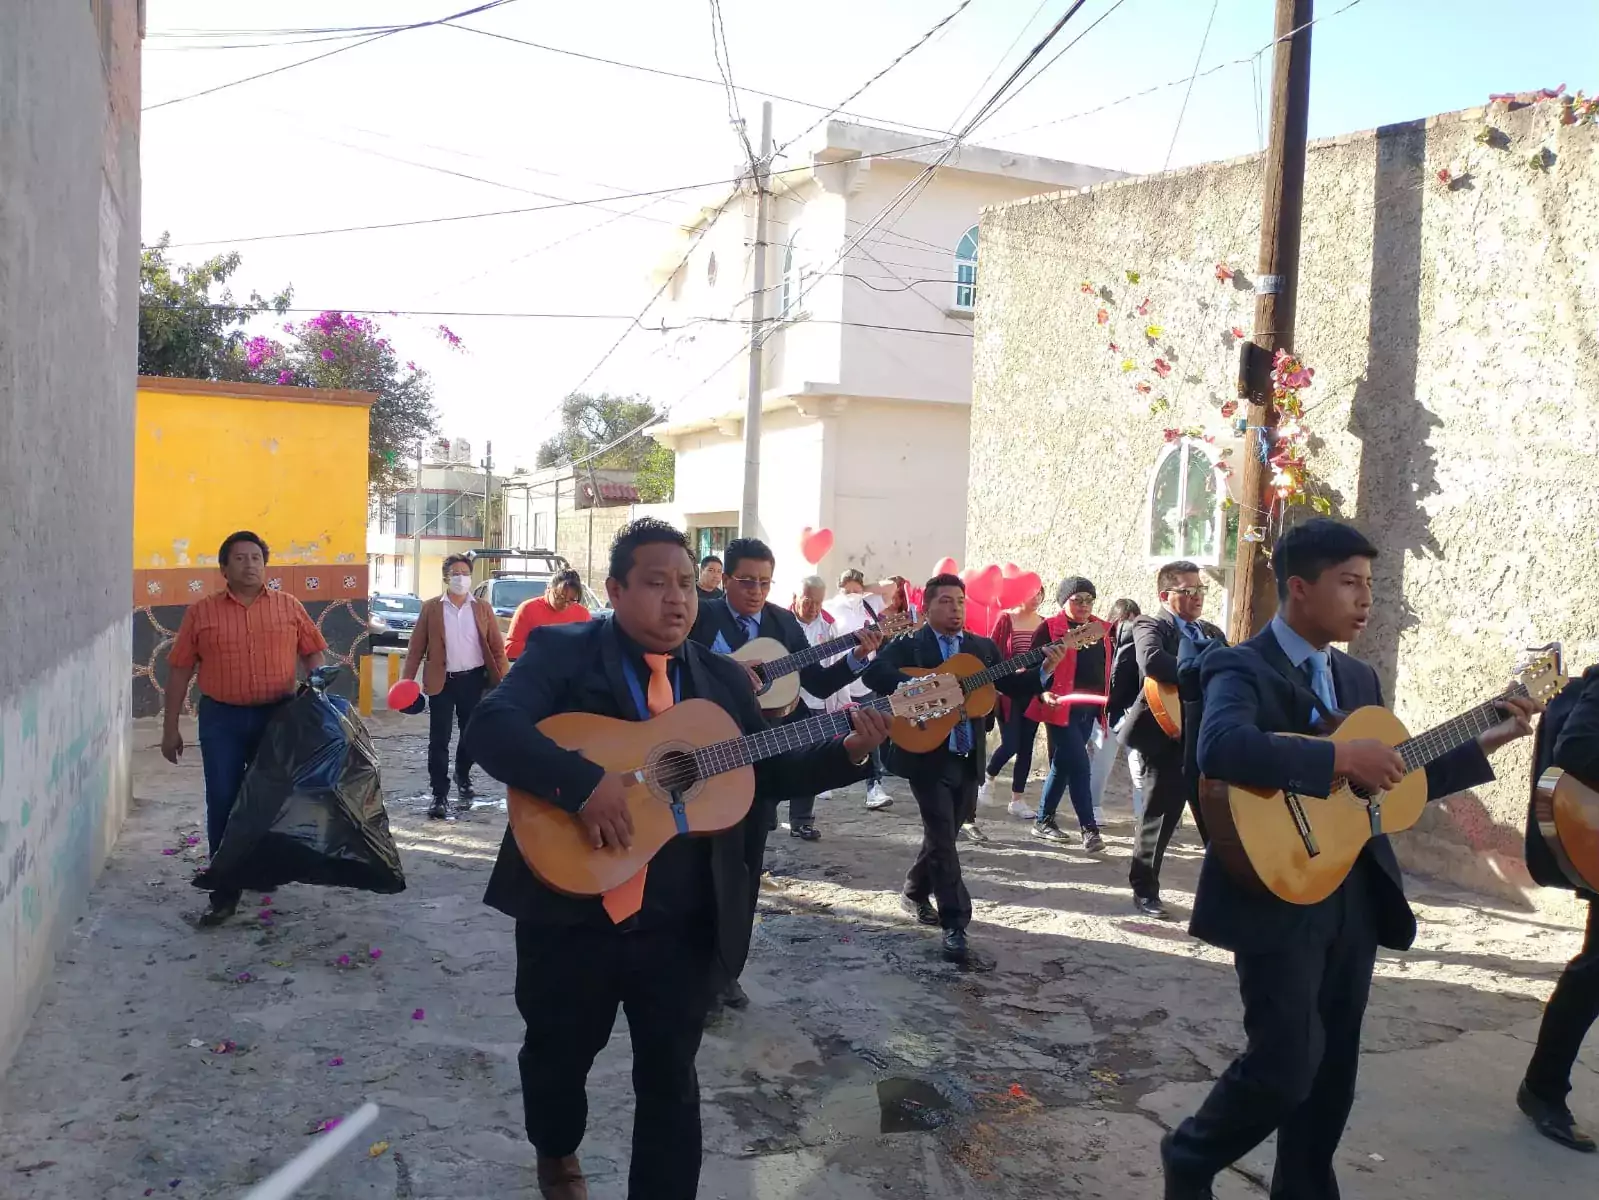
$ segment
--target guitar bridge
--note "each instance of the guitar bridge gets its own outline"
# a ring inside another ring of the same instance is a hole
[[[1284,792],[1284,798],[1296,830],[1310,858],[1319,857],[1320,849],[1300,798],[1294,792]]]

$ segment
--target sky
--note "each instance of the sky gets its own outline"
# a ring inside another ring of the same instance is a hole
[[[260,32],[432,21],[472,6],[465,0],[150,0],[143,60],[143,240],[170,233],[176,263],[239,249],[235,295],[293,287],[295,308],[373,309],[402,356],[432,374],[444,434],[469,438],[478,457],[492,438],[497,471],[531,464],[560,404],[631,325],[654,291],[648,273],[674,243],[674,227],[738,174],[743,156],[713,50],[711,0],[617,0],[579,5],[517,0],[459,22],[502,37],[445,26],[409,30],[366,44]],[[1249,62],[1272,38],[1273,0],[1089,0],[1036,62],[1044,63],[1075,37],[1082,38],[971,133],[970,142],[1141,174],[1260,150],[1271,52]],[[1319,0],[1313,34],[1310,136],[1323,137],[1483,104],[1491,92],[1599,87],[1599,2],[1545,6],[1530,20],[1498,0]],[[783,143],[837,105],[960,5],[960,0],[720,0],[732,83],[809,103],[774,102],[775,141]],[[941,31],[845,107],[873,124],[951,129],[1003,81],[1070,4],[1068,0],[969,0]],[[583,389],[638,394],[664,404],[661,335],[634,329]],[[560,203],[585,203],[505,216],[320,236],[268,236]],[[346,46],[343,53],[178,103],[165,102]],[[578,53],[716,81],[692,82],[575,57]],[[737,111],[757,129],[762,96],[737,92]],[[385,315],[432,312],[545,314],[535,317]],[[604,203],[607,197],[658,190],[671,194]],[[457,352],[438,334],[441,322],[463,339]]]

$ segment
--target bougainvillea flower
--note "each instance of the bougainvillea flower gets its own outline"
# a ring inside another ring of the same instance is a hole
[[[337,965],[341,967],[348,967],[351,963],[351,957],[347,954],[343,954],[338,957],[337,961]]]
[[[178,849],[169,847],[162,850],[162,854],[165,856],[172,856],[178,853]]]
[[[344,1063],[344,1059],[341,1057],[335,1057],[328,1060],[328,1065],[331,1067],[341,1067]]]
[[[369,952],[369,956],[373,961],[381,958],[383,953],[381,949],[373,947]]]
[[[242,984],[251,982],[254,976],[248,971],[239,973],[236,977],[236,982]]]
[[[316,1126],[313,1132],[318,1134],[327,1132],[336,1128],[341,1124],[342,1118],[334,1117],[323,1121]]]
[[[1157,358],[1153,364],[1153,369],[1159,377],[1164,378],[1168,376],[1172,370],[1171,365],[1162,358]]]
[[[418,1008],[413,1011],[411,1019],[415,1021],[421,1021],[425,1019],[425,1010],[421,1008]]]

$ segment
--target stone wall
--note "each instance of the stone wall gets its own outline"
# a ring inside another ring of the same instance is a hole
[[[67,3],[15,0],[0,6],[0,415],[0,556],[9,577],[0,597],[0,824],[0,1067],[7,1060],[124,819],[129,795],[127,714],[130,641],[132,454],[139,256],[139,36],[136,0]]]
[[[1562,125],[1557,104],[1470,111],[1312,144],[1307,168],[1296,346],[1317,376],[1307,396],[1313,471],[1335,514],[1361,524],[1380,546],[1376,619],[1352,651],[1376,666],[1400,716],[1416,731],[1464,709],[1500,686],[1522,647],[1562,640],[1571,672],[1599,658],[1599,611],[1588,597],[1599,570],[1599,200],[1599,128]],[[1219,408],[1235,391],[1238,330],[1252,326],[1263,163],[1257,156],[1024,201],[986,211],[982,224],[967,562],[1017,561],[1054,579],[1069,571],[1092,576],[1104,601],[1127,594],[1152,607],[1154,561],[1147,553],[1150,475],[1170,429],[1194,428],[1224,440],[1231,431]],[[1521,743],[1497,759],[1502,782],[1431,807],[1417,832],[1396,840],[1407,866],[1519,896],[1528,888],[1521,853],[1530,747]],[[1173,368],[1164,378],[1151,369],[1157,355]]]

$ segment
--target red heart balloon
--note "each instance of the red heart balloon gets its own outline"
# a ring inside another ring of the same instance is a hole
[[[958,570],[958,565],[955,559],[951,557],[944,557],[934,564],[931,575],[950,574],[956,574]]]
[[[1000,593],[1003,576],[1000,566],[991,564],[980,571],[967,585],[968,598],[980,605],[987,606],[997,605],[1000,601]]]
[[[802,555],[809,564],[816,565],[830,552],[834,543],[834,536],[831,530],[826,528],[813,531],[807,526],[802,532],[800,546]]]
[[[1002,605],[1007,608],[1018,608],[1030,600],[1038,593],[1041,583],[1039,576],[1032,572],[1024,572],[1004,580],[1001,589],[1001,597]]]
[[[1004,579],[1009,580],[1017,578],[1023,574],[1022,570],[1018,565],[1013,562],[1009,562],[1004,565],[1002,573]]]

